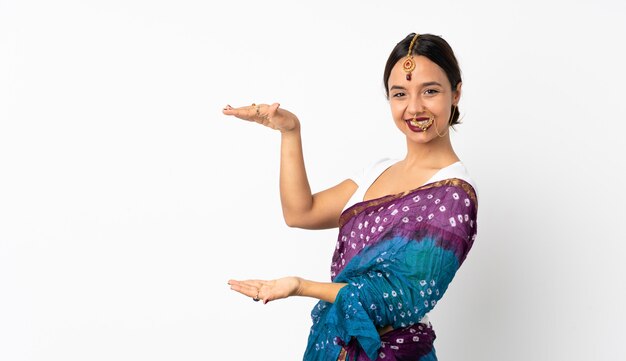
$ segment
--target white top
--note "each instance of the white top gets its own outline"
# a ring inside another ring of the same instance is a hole
[[[350,178],[357,184],[358,188],[343,208],[344,212],[348,208],[355,204],[363,201],[366,192],[379,176],[387,169],[400,160],[395,158],[383,158],[373,163],[354,174]],[[474,183],[462,162],[458,161],[437,171],[425,184],[431,183],[446,179],[455,178],[461,179],[469,183],[476,190],[477,188]]]

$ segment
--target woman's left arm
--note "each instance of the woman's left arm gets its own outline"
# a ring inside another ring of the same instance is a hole
[[[251,298],[261,300],[265,303],[275,300],[286,298],[292,296],[297,296],[310,297],[325,301],[332,303],[334,302],[338,293],[347,283],[339,283],[317,282],[308,280],[298,277],[285,277],[280,279],[270,280],[243,280],[245,281],[229,280],[228,282],[232,290],[236,291]]]

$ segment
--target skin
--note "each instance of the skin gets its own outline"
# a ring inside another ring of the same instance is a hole
[[[424,56],[414,56],[416,67],[412,73],[412,80],[408,81],[401,65],[403,58],[393,68],[388,82],[390,107],[394,124],[405,135],[407,150],[406,157],[383,172],[365,193],[364,201],[388,195],[405,192],[421,186],[439,170],[459,160],[450,143],[448,121],[451,115],[451,106],[458,104],[461,93],[461,83],[453,90],[444,71],[436,64]],[[281,133],[280,191],[284,219],[288,226],[309,229],[324,229],[337,227],[341,211],[358,186],[349,178],[331,188],[312,195],[304,164],[299,120],[293,113],[281,108],[278,102],[270,105],[265,104],[235,108],[226,105],[223,114],[263,125]],[[271,280],[228,280],[231,289],[252,298],[259,298],[264,303],[293,296],[311,297],[333,303],[344,283],[328,283],[311,281],[295,276]],[[424,132],[415,132],[409,128],[407,121],[414,118],[425,119],[434,115],[434,124]],[[379,330],[381,334],[392,329],[387,327]]]

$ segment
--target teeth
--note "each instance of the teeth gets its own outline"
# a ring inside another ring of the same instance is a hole
[[[420,128],[423,132],[424,131],[429,128],[432,124],[434,119],[430,118],[429,119],[418,121],[411,119],[409,122],[412,126]]]
[[[414,126],[423,126],[427,124],[430,120],[431,119],[427,119],[427,120],[420,121],[410,120],[410,123]]]

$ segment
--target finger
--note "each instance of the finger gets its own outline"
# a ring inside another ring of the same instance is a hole
[[[236,280],[229,280],[228,283],[230,285],[244,285],[259,288],[263,285],[265,281],[259,280],[244,280],[240,281]]]
[[[235,108],[228,104],[223,108],[223,113],[229,115],[233,115],[237,114],[240,108]]]
[[[266,304],[271,301],[276,299],[275,291],[268,285],[264,285],[259,294],[259,299],[263,300],[263,304]]]
[[[255,298],[259,292],[259,289],[253,286],[252,286],[245,284],[237,283],[239,284],[231,284],[231,289],[242,294],[252,298]]]
[[[268,107],[268,116],[270,119],[275,116],[280,105],[279,103],[274,103]]]
[[[239,283],[248,285],[254,287],[259,288],[263,285],[265,281],[259,280],[244,280],[242,281],[238,281]]]
[[[240,280],[242,281],[236,280],[229,280],[228,283],[230,285],[235,285],[233,284],[241,285],[245,285],[250,286],[257,287],[257,288],[261,286],[263,281],[259,280]]]
[[[271,290],[266,287],[260,289],[258,298],[265,304],[271,300],[272,299]]]
[[[232,286],[236,286],[237,286],[237,290],[242,290],[246,291],[253,290],[255,294],[250,297],[255,297],[260,291],[264,284],[266,284],[266,281],[258,280],[247,280],[241,281],[233,280],[229,280],[228,284],[231,286],[231,289],[235,289]]]
[[[277,299],[284,298],[284,296],[280,296],[280,289],[278,289],[275,280],[266,281],[262,280],[259,294],[259,298],[263,300],[264,304]]]
[[[230,115],[246,120],[252,120],[253,118],[256,114],[256,105],[252,106],[246,106],[237,108],[233,108],[229,106],[228,106],[223,109],[223,113],[226,115]]]

